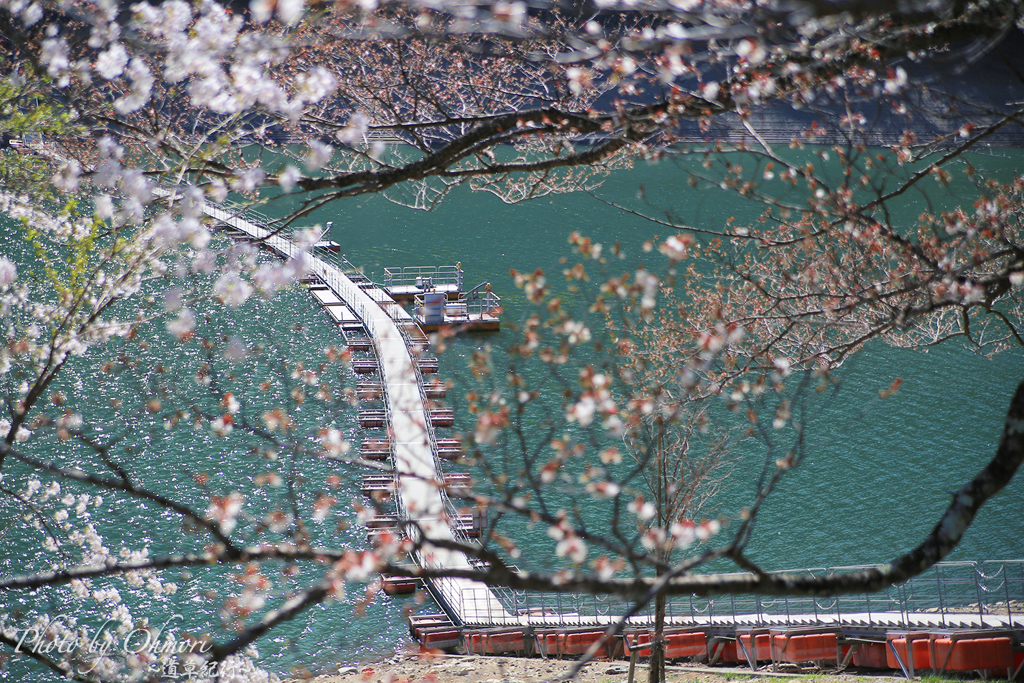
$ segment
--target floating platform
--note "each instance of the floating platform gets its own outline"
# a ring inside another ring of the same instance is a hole
[[[444,474],[444,480],[446,485],[453,494],[460,495],[470,495],[473,482],[471,476],[467,473],[457,473],[453,472]]]
[[[459,263],[454,266],[414,266],[398,268],[384,268],[384,280],[382,288],[389,296],[399,301],[411,301],[417,296],[429,291],[439,292],[452,299],[457,299],[462,290],[463,280],[463,272]]]
[[[370,460],[384,460],[390,457],[391,453],[390,443],[389,439],[364,439],[361,444],[360,451],[360,457]]]
[[[378,372],[379,368],[376,359],[356,359],[351,361],[351,366],[354,372],[358,374],[369,374]]]
[[[314,244],[314,250],[321,250],[336,254],[341,252],[341,245],[338,243],[331,240],[324,240],[322,239]],[[330,230],[334,222],[328,222],[324,234],[327,234]]]
[[[435,357],[426,357],[424,358],[416,358],[415,361],[421,373],[426,374],[437,373],[439,369],[438,359]]]
[[[410,302],[414,300],[415,296],[422,294],[425,290],[415,286],[408,286],[404,287],[394,287],[386,289],[388,294],[397,301],[402,302]],[[450,298],[457,298],[459,292],[453,288],[444,286],[438,287],[434,286],[431,291],[438,291],[444,293]]]
[[[320,303],[335,322],[346,332],[363,331],[361,336],[366,337],[362,322],[337,294],[325,286],[319,286],[314,284],[307,287],[316,300]]]
[[[383,501],[390,500],[396,486],[396,481],[394,476],[390,474],[374,474],[372,475],[364,475],[360,489],[363,494],[376,500]]]
[[[369,529],[392,528],[396,528],[400,521],[397,515],[382,515],[378,514],[367,520],[365,524]]]
[[[431,381],[425,381],[422,386],[427,399],[441,399],[446,397],[447,385],[443,382],[436,378]]]
[[[478,317],[468,316],[446,315],[442,322],[433,324],[421,323],[424,330],[428,332],[432,332],[448,328],[456,328],[461,331],[496,331],[500,330],[500,318],[494,315],[484,314]]]
[[[354,351],[369,351],[373,349],[372,344],[372,340],[365,336],[359,335],[353,335],[346,338],[347,343],[350,349]]]
[[[378,382],[358,382],[356,388],[357,399],[363,401],[383,400],[384,396],[383,386]]]
[[[386,426],[388,419],[387,411],[382,409],[360,409],[358,412],[358,424],[360,428],[378,428]]]
[[[440,458],[448,460],[454,460],[462,457],[464,454],[461,440],[453,438],[443,438],[441,439],[436,439],[437,449],[437,453]]]
[[[416,307],[415,312],[416,321],[424,331],[435,331],[444,328],[454,328],[461,331],[495,331],[500,329],[500,315],[501,311],[500,298],[490,290],[490,283],[483,283],[472,290],[463,294],[453,301],[448,299],[444,293],[433,291],[415,296]]]
[[[321,305],[328,308],[337,307],[342,307],[347,309],[345,302],[341,300],[339,296],[325,285],[320,286],[312,285],[307,288]]]
[[[422,585],[422,581],[414,577],[403,577],[395,576],[393,577],[385,577],[383,581],[383,588],[385,592],[390,595],[406,595],[415,593],[418,588]]]
[[[486,508],[475,507],[473,508],[463,508],[456,514],[455,518],[448,520],[453,531],[460,532],[471,538],[479,538],[488,525],[488,517]]]
[[[401,330],[406,337],[411,352],[415,355],[421,355],[429,350],[430,341],[420,325],[403,309],[406,314],[406,319],[398,323]]]
[[[415,615],[410,617],[410,634],[420,643],[422,648],[426,650],[445,650],[452,651],[462,645],[461,628],[455,625],[451,618],[446,614]]]
[[[367,541],[373,546],[380,546],[394,541],[394,539],[400,539],[405,535],[398,527],[390,526],[367,528]]]
[[[428,410],[429,419],[432,425],[436,427],[451,427],[454,423],[454,413],[452,408],[448,407],[442,407],[440,408],[432,408]]]

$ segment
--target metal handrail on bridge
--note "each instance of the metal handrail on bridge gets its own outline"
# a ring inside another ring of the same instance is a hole
[[[489,289],[489,283],[482,283],[474,289],[460,294],[456,300],[444,302],[445,315],[457,319],[461,317],[469,319],[482,318],[484,314],[497,317],[501,303],[501,298]],[[422,310],[426,308],[425,294],[414,294],[415,305]],[[481,287],[487,288],[480,292]]]
[[[905,582],[871,594],[854,594],[828,598],[742,595],[701,598],[690,596],[670,596],[666,606],[666,620],[669,625],[712,629],[759,628],[790,626],[827,626],[866,630],[890,628],[919,628],[1024,629],[1024,560],[938,563],[930,570]],[[471,623],[479,627],[509,625],[574,628],[605,626],[633,607],[629,600],[591,595],[516,591],[504,596],[510,616]],[[853,566],[773,572],[815,577],[875,568],[877,566]],[[629,620],[631,626],[650,626],[654,621],[653,604]],[[474,595],[460,596],[460,602],[471,601]]]

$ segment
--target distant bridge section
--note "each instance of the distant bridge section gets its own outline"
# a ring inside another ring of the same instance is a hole
[[[465,553],[441,548],[430,544],[430,540],[452,541],[457,539],[452,527],[460,518],[445,494],[437,442],[430,427],[422,374],[418,371],[407,327],[415,324],[409,315],[379,288],[355,282],[342,269],[317,256],[310,256],[311,272],[363,323],[379,361],[382,390],[390,436],[390,454],[398,483],[396,494],[399,517],[413,525],[427,542],[414,559],[421,567],[436,569],[470,569],[473,565]],[[486,585],[461,578],[440,578],[428,582],[428,588],[455,624],[488,622],[495,618],[505,621],[513,618]],[[239,231],[284,258],[294,257],[300,250],[286,235],[275,233],[264,216],[243,209],[204,202],[203,213],[225,227]],[[158,194],[169,196],[171,191],[159,189]],[[471,601],[462,600],[465,595],[475,596]]]

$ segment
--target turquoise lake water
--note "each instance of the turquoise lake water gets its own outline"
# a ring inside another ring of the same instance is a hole
[[[988,360],[951,342],[924,353],[871,344],[835,374],[842,387],[809,427],[809,460],[784,483],[763,512],[750,552],[771,569],[844,565],[882,561],[910,548],[927,533],[954,490],[984,465],[994,451],[1011,394],[1024,375],[1024,353],[1015,349]],[[489,194],[458,191],[431,213],[403,209],[379,197],[356,198],[311,215],[309,223],[335,222],[333,234],[351,261],[379,279],[385,266],[463,264],[468,287],[487,280],[503,299],[505,331],[457,338],[441,358],[441,376],[465,387],[467,359],[485,343],[500,351],[512,341],[512,327],[528,310],[508,270],[560,272],[559,258],[570,255],[566,235],[575,230],[609,246],[620,240],[627,258],[612,267],[626,271],[655,258],[642,252],[642,242],[666,231],[580,194],[557,196],[509,206]],[[179,430],[171,433],[107,407],[110,399],[132,393],[139,380],[130,374],[95,387],[87,384],[93,362],[86,358],[64,382],[70,391],[112,427],[132,425],[125,458],[137,475],[187,500],[203,501],[207,493],[194,482],[199,472],[210,476],[209,490],[226,490],[263,471],[299,468],[309,497],[326,490],[342,502],[312,533],[332,545],[362,545],[364,536],[348,501],[358,499],[359,472],[339,470],[313,458],[277,463],[258,451],[259,442],[240,440],[229,453],[208,431]],[[258,644],[265,666],[282,673],[301,663],[316,672],[329,670],[332,663],[381,657],[409,645],[404,610],[417,608],[413,600],[380,596],[360,606],[361,591],[354,586],[345,599],[318,606]],[[323,347],[340,343],[342,337],[306,292],[295,288],[270,303],[254,300],[230,316],[212,308],[201,328],[213,338],[236,335],[265,344],[265,361],[234,370],[236,391],[257,407],[264,379],[271,378],[271,393],[289,390],[289,367],[276,372],[277,357],[319,364]],[[691,191],[684,170],[664,161],[609,176],[597,194],[651,212],[670,209],[679,220],[707,227],[754,220],[758,210],[716,190]],[[1007,559],[1024,557],[1024,478],[1019,477],[984,509],[950,559]],[[163,515],[140,515],[129,505],[117,503],[93,513],[104,520],[111,544],[145,542],[156,552],[167,548],[178,522]],[[145,593],[125,591],[125,600],[148,604],[155,613],[187,613],[195,624],[218,621],[219,600],[209,597],[210,583],[181,575],[177,594],[154,599]],[[721,496],[720,508],[727,512],[749,502],[762,455],[752,446]],[[202,358],[196,348],[180,353],[164,344],[145,351],[132,350],[145,368],[163,361],[180,374],[179,385],[187,385]],[[356,439],[354,409],[309,402],[298,417],[310,427],[331,422]],[[546,567],[550,561],[550,539],[537,528],[522,546],[542,549],[519,560],[523,567]],[[1005,180],[1021,162],[1020,152],[980,160]],[[910,222],[927,204],[953,201],[944,193],[910,200],[904,219]],[[904,379],[898,395],[883,402],[876,396],[897,377]],[[18,570],[17,553],[3,559],[4,574]],[[269,503],[254,493],[250,503],[255,517]],[[337,385],[355,381],[346,368],[337,369]],[[341,475],[342,487],[332,490],[324,483],[331,474]],[[293,584],[278,576],[275,586],[283,595]],[[458,413],[461,403],[456,390],[449,398]]]

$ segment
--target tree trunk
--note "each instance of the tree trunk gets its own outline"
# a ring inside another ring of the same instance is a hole
[[[664,631],[667,597],[662,593],[655,596],[655,616],[654,633],[652,638],[650,664],[648,683],[665,683],[665,650]]]

